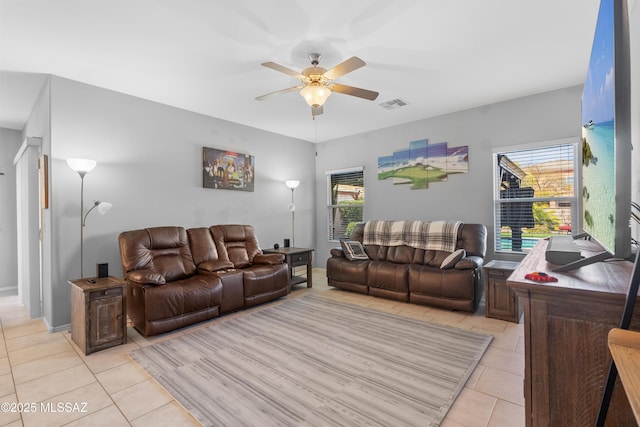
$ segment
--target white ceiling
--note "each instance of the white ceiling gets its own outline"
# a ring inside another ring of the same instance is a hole
[[[21,130],[46,74],[51,74],[300,139],[319,142],[546,91],[582,84],[585,77],[600,0],[277,0],[55,0],[0,0],[0,126]],[[312,121],[311,110],[296,92],[260,102],[254,97],[298,84],[297,79],[259,65],[268,60],[299,71],[308,66],[307,54],[312,52],[322,53],[321,67],[329,68],[352,56],[359,56],[367,65],[335,81],[380,92],[378,99],[374,102],[336,93],[325,103],[323,115]],[[400,97],[408,106],[387,111],[378,104]]]

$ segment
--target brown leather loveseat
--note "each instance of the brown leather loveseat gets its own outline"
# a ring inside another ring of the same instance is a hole
[[[123,275],[127,284],[127,307],[128,315],[136,329],[146,336],[154,335],[216,317],[222,314],[276,299],[286,295],[290,292],[288,269],[281,254],[262,254],[253,227],[249,225],[215,225],[210,227],[185,229],[180,226],[147,228],[120,233],[119,241]]]
[[[486,227],[481,224],[459,224],[454,253],[446,251],[420,249],[405,245],[363,245],[368,259],[358,260],[348,260],[342,247],[331,249],[331,257],[327,260],[326,271],[329,285],[342,289],[401,301],[472,312],[476,310],[482,295],[482,268],[486,251]],[[363,243],[365,231],[365,223],[359,223],[351,234],[351,239]]]

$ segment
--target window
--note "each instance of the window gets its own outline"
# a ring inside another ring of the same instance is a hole
[[[328,241],[336,241],[350,236],[354,226],[359,222],[362,222],[364,217],[364,203],[365,197],[363,167],[354,168],[327,172],[327,196],[328,228]]]
[[[494,152],[495,177],[494,195],[495,252],[525,252],[531,249],[538,240],[557,234],[569,234],[578,229],[578,216],[576,179],[575,174],[577,162],[577,144],[566,140],[533,148]]]

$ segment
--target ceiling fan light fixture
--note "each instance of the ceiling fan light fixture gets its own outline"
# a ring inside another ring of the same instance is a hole
[[[300,93],[310,107],[319,107],[323,105],[331,94],[330,88],[321,84],[316,82],[313,82],[301,89]]]
[[[323,113],[323,106],[329,96],[334,92],[352,96],[372,101],[379,97],[377,92],[342,84],[334,83],[335,79],[362,67],[366,65],[364,61],[354,56],[342,62],[328,70],[319,66],[320,54],[313,53],[308,56],[312,66],[304,69],[301,73],[272,62],[265,62],[261,65],[294,77],[300,81],[301,85],[288,88],[257,97],[256,100],[261,101],[273,96],[293,92],[299,90],[306,103],[310,106],[313,118]]]

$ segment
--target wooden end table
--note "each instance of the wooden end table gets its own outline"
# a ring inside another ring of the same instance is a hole
[[[290,281],[291,286],[306,282],[307,284],[307,288],[312,288],[312,255],[313,249],[289,247],[272,249],[264,249],[263,253],[271,253],[282,254],[285,256],[285,260],[288,265]],[[294,274],[295,272],[294,268],[300,266],[306,266],[306,276],[298,276]]]
[[[125,288],[126,284],[123,280],[110,276],[103,278],[86,278],[69,281],[71,288],[71,335],[73,340],[84,353],[88,354],[118,345],[126,343],[127,339],[126,326],[126,293]]]
[[[486,308],[486,317],[494,318],[519,323],[521,315],[521,311],[514,290],[507,284],[507,280],[514,270],[518,267],[519,263],[508,261],[494,260],[484,265],[484,285]]]

